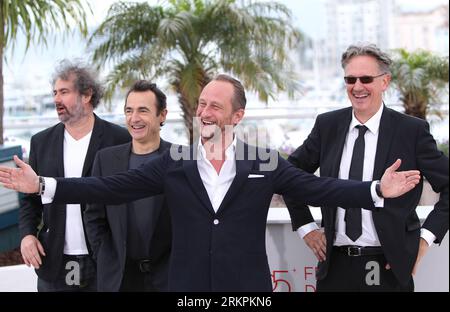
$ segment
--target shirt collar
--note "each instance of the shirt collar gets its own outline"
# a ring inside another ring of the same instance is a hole
[[[384,106],[383,102],[376,114],[374,115],[364,124],[368,129],[371,133],[376,134],[378,133],[382,114]],[[361,123],[356,119],[353,109],[352,114],[352,118],[349,129],[351,130],[355,128],[357,125],[361,125]]]
[[[81,138],[77,140],[73,138],[71,134],[66,130],[68,129],[64,129],[64,139],[68,142],[80,142],[81,140],[85,140],[89,141],[93,131],[92,129],[91,131]]]
[[[236,147],[237,143],[237,138],[235,134],[232,142],[226,149],[225,154],[226,160],[234,160],[235,158]],[[201,138],[198,141],[198,149],[197,149],[202,158],[206,160],[206,151],[202,143]]]

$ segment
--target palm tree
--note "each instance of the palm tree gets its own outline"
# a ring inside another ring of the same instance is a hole
[[[3,116],[4,108],[3,79],[3,59],[7,48],[14,48],[14,41],[17,37],[18,31],[24,35],[26,40],[26,51],[31,42],[47,44],[47,35],[52,31],[64,29],[70,30],[77,26],[83,35],[87,35],[86,15],[82,0],[0,0],[0,145],[3,144]]]
[[[392,69],[392,80],[394,85],[400,93],[404,108],[406,114],[414,116],[425,120],[431,104],[437,104],[441,100],[443,91],[448,90],[449,74],[449,66],[448,57],[441,57],[430,52],[421,50],[410,53],[403,49],[396,50]],[[440,115],[438,110],[433,111]]]
[[[167,78],[172,89],[177,93],[185,124],[192,142],[193,136],[192,124],[199,95],[202,89],[218,71],[226,71],[240,78],[248,90],[256,91],[262,101],[266,101],[281,91],[286,91],[291,97],[299,87],[289,64],[287,49],[295,47],[301,39],[300,32],[292,26],[290,11],[283,5],[273,2],[253,2],[233,0],[169,0],[166,6],[151,6],[146,3],[116,3],[111,6],[105,21],[96,29],[87,44],[93,47],[93,60],[99,67],[109,63],[115,64],[107,79],[106,96],[110,98],[117,88],[126,88],[137,79],[148,79]]]

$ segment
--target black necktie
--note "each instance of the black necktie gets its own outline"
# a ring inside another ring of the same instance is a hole
[[[365,144],[364,137],[365,133],[368,129],[367,126],[359,125],[355,127],[358,129],[359,133],[354,145],[350,168],[349,175],[349,179],[362,181],[363,173],[364,158]],[[351,208],[346,210],[345,218],[346,224],[346,234],[352,241],[356,241],[360,237],[362,233],[362,227],[361,208]]]

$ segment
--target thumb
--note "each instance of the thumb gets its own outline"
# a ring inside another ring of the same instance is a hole
[[[22,169],[26,169],[24,168],[28,165],[20,159],[17,155],[14,155],[14,160],[17,166]]]
[[[401,159],[397,159],[390,167],[386,169],[386,172],[392,173],[396,171],[399,168],[401,164]]]

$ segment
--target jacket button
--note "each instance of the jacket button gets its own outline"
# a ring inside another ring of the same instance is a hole
[[[217,219],[216,219],[213,221],[214,225],[218,225],[219,224],[219,220]]]

